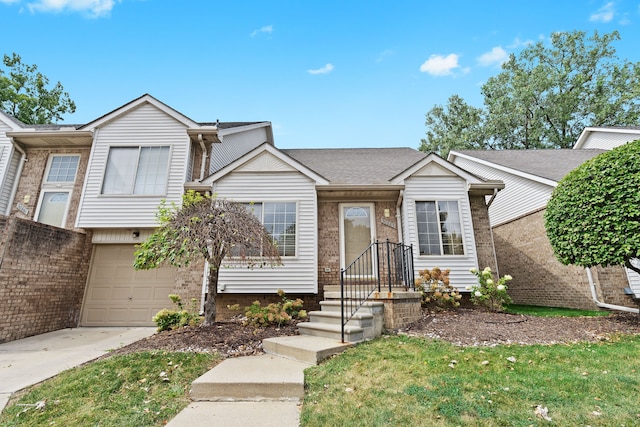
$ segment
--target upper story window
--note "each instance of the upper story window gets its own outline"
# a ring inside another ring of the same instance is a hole
[[[133,194],[148,195],[165,195],[167,184],[170,146],[152,146],[148,147],[110,147],[102,189],[102,194],[125,195]]]
[[[416,203],[416,218],[417,224],[420,255],[464,255],[464,248],[459,206],[458,201],[421,201]]]
[[[247,209],[251,210],[261,221],[277,246],[280,256],[296,256],[296,217],[296,202],[265,202],[263,203],[256,203],[246,204]]]
[[[43,181],[35,219],[39,222],[59,227],[64,227],[69,207],[69,202],[71,198],[71,194],[77,173],[80,156],[75,154],[71,155],[67,154],[54,154],[49,157],[45,178]]]

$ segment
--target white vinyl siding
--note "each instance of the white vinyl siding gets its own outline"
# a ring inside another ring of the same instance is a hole
[[[487,166],[462,157],[456,157],[454,164],[476,175],[489,180],[502,180],[505,184],[505,188],[499,192],[489,208],[490,223],[492,227],[507,222],[545,207],[552,194],[554,187]]]
[[[162,199],[180,204],[184,188],[187,158],[190,142],[186,132],[186,126],[150,104],[144,104],[96,130],[84,189],[77,218],[77,227],[86,228],[140,228],[157,226],[155,214]],[[170,147],[170,153],[165,193],[161,195],[114,195],[102,194],[103,177],[106,170],[110,147],[127,147],[136,149],[140,147]]]
[[[406,179],[403,203],[403,222],[405,243],[414,245],[414,263],[415,271],[437,267],[450,270],[451,285],[464,292],[467,286],[471,286],[476,283],[475,276],[468,271],[472,268],[478,268],[470,205],[467,192],[467,183],[464,179],[456,177],[440,177],[417,176]],[[464,249],[464,255],[420,255],[416,211],[416,202],[431,201],[456,201],[460,210],[459,214]]]
[[[0,214],[8,214],[12,197],[12,193],[14,189],[22,155],[11,147],[2,147],[3,149],[0,155],[0,162],[4,162],[5,158],[8,158],[8,163],[3,175],[1,168],[0,171],[0,182],[1,186],[0,191]]]
[[[225,135],[223,130],[220,135],[221,143],[212,143],[211,154],[211,160],[209,173],[212,174],[249,152],[260,145],[267,141],[267,132],[265,127],[249,130],[242,132]]]
[[[297,172],[234,172],[225,176],[215,183],[213,190],[217,196],[240,202],[282,203],[289,202],[297,205],[296,255],[282,257],[283,266],[250,269],[239,267],[233,267],[231,263],[225,263],[219,274],[219,286],[224,288],[224,293],[274,293],[281,288],[287,293],[315,293],[317,289],[317,222],[315,185],[309,178]]]
[[[608,132],[605,130],[595,132],[591,132],[581,147],[583,149],[601,149],[610,150],[616,147],[635,140],[640,139],[640,128],[637,133],[617,132]]]

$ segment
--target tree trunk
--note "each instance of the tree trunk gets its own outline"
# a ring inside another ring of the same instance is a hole
[[[219,270],[219,265],[215,266],[210,264],[209,266],[208,287],[207,298],[204,307],[204,325],[212,325],[215,323],[216,315],[216,303],[217,289]]]

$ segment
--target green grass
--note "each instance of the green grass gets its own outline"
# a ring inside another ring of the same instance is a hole
[[[188,393],[193,380],[214,366],[219,361],[215,355],[192,353],[142,352],[121,356],[115,356],[66,371],[55,377],[31,388],[8,406],[0,416],[0,426],[141,426],[162,426],[189,403]],[[35,409],[32,405],[40,401],[46,401],[44,409]]]
[[[565,308],[519,305],[509,305],[504,310],[509,313],[522,314],[531,316],[546,317],[572,317],[595,316],[607,316],[611,314],[611,312],[603,310],[585,310]]]
[[[444,342],[399,336],[386,336],[350,349],[342,355],[306,371],[306,393],[301,415],[301,426],[455,426],[459,425],[510,426],[550,425],[630,426],[640,424],[640,408],[637,401],[640,388],[640,336],[615,337],[606,342],[545,346],[499,346],[491,348],[460,348]],[[538,405],[547,408],[552,424],[536,416],[534,412]]]

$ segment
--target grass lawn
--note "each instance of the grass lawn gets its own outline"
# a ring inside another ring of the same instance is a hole
[[[544,346],[457,347],[446,342],[401,336],[384,336],[373,341],[362,344],[318,366],[308,369],[305,374],[307,386],[301,417],[301,426],[447,426],[470,425],[495,426],[539,426],[543,425],[566,426],[631,426],[640,424],[640,407],[637,402],[640,389],[640,336],[623,336],[595,344],[588,343]],[[534,414],[538,405],[548,409],[549,422]]]
[[[505,312],[519,314],[543,317],[568,317],[591,316],[607,316],[611,314],[611,311],[601,310],[585,310],[565,308],[536,306],[518,305],[510,305],[505,308]]]
[[[191,382],[219,362],[215,355],[191,353],[143,352],[108,358],[66,371],[55,377],[31,388],[8,406],[0,416],[0,426],[162,426],[189,403],[188,394]],[[45,402],[43,409],[33,407],[38,402]]]

